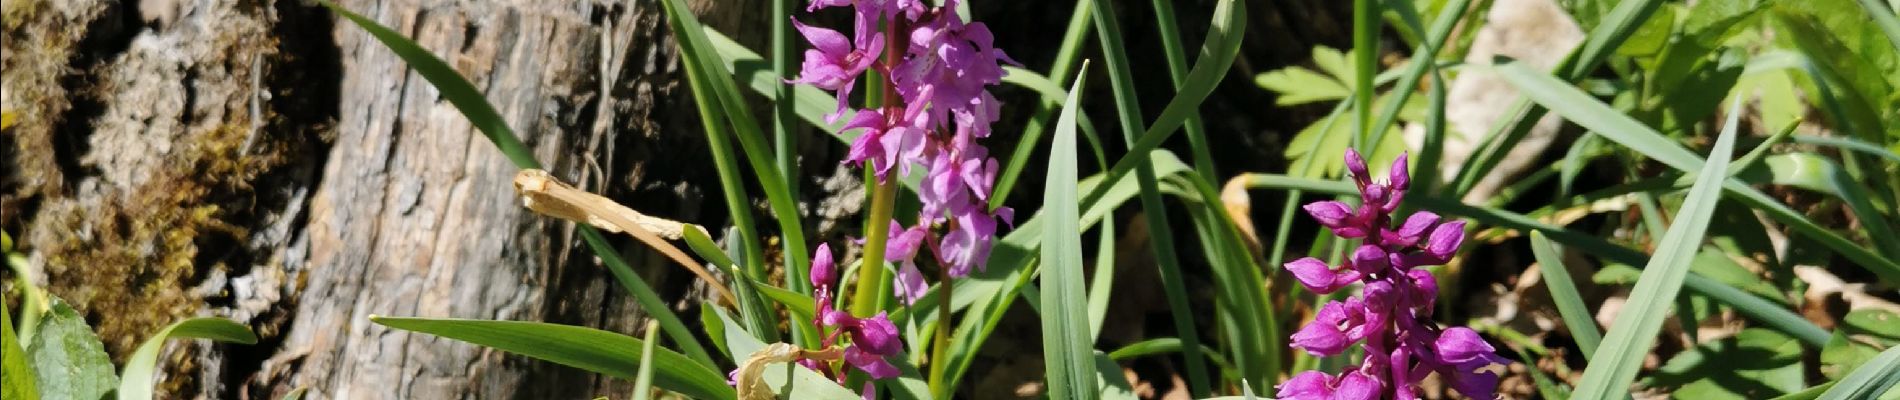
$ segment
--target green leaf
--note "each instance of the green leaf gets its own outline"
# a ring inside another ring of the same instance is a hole
[[[1601,334],[1590,312],[1572,280],[1568,269],[1562,259],[1561,253],[1541,231],[1532,231],[1531,236],[1532,250],[1539,264],[1544,281],[1563,320],[1580,349],[1587,356],[1595,353],[1601,340]]]
[[[100,399],[112,391],[119,381],[115,369],[99,338],[80,315],[61,299],[53,298],[33,342],[27,344],[27,356],[32,370],[38,373],[37,386],[43,399]]]
[[[308,390],[308,387],[299,387],[292,390],[285,395],[281,400],[300,400],[304,397]]]
[[[1330,77],[1299,66],[1292,66],[1261,74],[1255,77],[1256,85],[1279,94],[1275,101],[1276,105],[1286,106],[1303,104],[1321,101],[1341,100],[1349,96],[1350,92],[1346,85]]]
[[[1654,55],[1662,51],[1664,46],[1671,38],[1675,25],[1678,5],[1666,4],[1657,9],[1655,13],[1640,25],[1616,50],[1617,55],[1630,56],[1647,56]]]
[[[784,306],[795,317],[794,321],[809,321],[814,320],[815,312],[815,301],[810,297],[762,282],[754,281],[752,288],[758,291],[767,298],[772,300]]]
[[[1680,398],[1709,399],[1761,399],[1798,391],[1803,387],[1803,373],[1801,343],[1792,338],[1771,330],[1756,328],[1745,329],[1734,337],[1699,345],[1695,348],[1678,354],[1653,373],[1647,383],[1651,388],[1665,390]]]
[[[1678,170],[1695,171],[1703,168],[1704,160],[1652,129],[1598,101],[1574,87],[1519,63],[1499,64],[1496,69],[1501,77],[1515,86],[1530,99],[1549,108],[1570,121],[1591,130],[1597,134]],[[1900,265],[1830,231],[1771,197],[1733,178],[1722,183],[1726,192],[1736,200],[1786,225],[1797,233],[1815,240],[1881,277],[1884,282],[1900,282]]]
[[[1873,335],[1893,341],[1900,341],[1900,315],[1885,310],[1869,308],[1850,312],[1843,318],[1843,322],[1847,329],[1856,333]]]
[[[1896,383],[1900,383],[1900,346],[1895,346],[1884,351],[1855,370],[1846,377],[1836,382],[1834,386],[1821,395],[1820,399],[1829,400],[1868,399],[1888,392]]]
[[[1080,106],[1079,95],[1087,75],[1085,67],[1078,77],[1064,106],[1054,131],[1041,213],[1047,223],[1044,228],[1041,250],[1043,273],[1041,279],[1042,309],[1051,311],[1042,319],[1044,356],[1050,397],[1065,399],[1092,399],[1098,397],[1087,314],[1086,295],[1077,192],[1077,168],[1076,111]]]
[[[1675,219],[1657,246],[1658,252],[1645,264],[1644,271],[1623,307],[1611,325],[1603,346],[1593,353],[1592,361],[1575,393],[1575,398],[1613,400],[1626,395],[1628,386],[1642,366],[1644,355],[1649,353],[1666,316],[1690,271],[1690,262],[1700,245],[1720,197],[1720,186],[1727,177],[1727,167],[1733,148],[1739,105],[1739,101],[1732,108],[1727,122],[1711,153],[1709,162],[1704,165]]]
[[[27,361],[25,351],[15,333],[12,324],[12,318],[4,302],[0,302],[0,372],[4,372],[4,376],[0,376],[0,397],[11,399],[38,400],[40,396],[37,380],[38,375]]]
[[[826,399],[837,400],[862,398],[858,395],[822,375],[794,363],[776,363],[766,367],[763,377],[769,387],[783,399]],[[766,343],[760,341],[753,335],[748,333],[721,310],[715,310],[723,323],[731,358],[742,362],[758,351],[766,347]]]
[[[1895,45],[1883,38],[1878,28],[1865,13],[1844,11],[1861,7],[1851,0],[1778,1],[1773,11],[1777,37],[1806,54],[1811,62],[1809,66],[1810,78],[1832,87],[1832,95],[1839,100],[1845,120],[1834,122],[1851,136],[1874,142],[1892,142],[1900,132],[1883,123],[1895,115],[1894,101],[1891,97],[1900,80],[1900,59],[1897,55]]]
[[[532,322],[456,319],[409,318],[372,316],[370,321],[395,329],[434,335],[624,379],[634,379],[637,375],[644,346],[642,340],[611,332],[584,327]],[[737,395],[725,382],[725,376],[668,349],[655,349],[654,359],[657,363],[653,383],[664,389],[695,398],[712,399],[732,399]]]
[[[1822,364],[1820,370],[1823,375],[1830,379],[1840,379],[1878,355],[1879,349],[1849,339],[1845,331],[1836,331],[1829,343],[1822,349],[1820,360]]]
[[[810,257],[803,234],[804,228],[786,179],[772,163],[774,155],[765,143],[765,137],[733,78],[733,74],[723,68],[727,65],[704,30],[682,0],[663,0],[662,4],[667,13],[673,33],[681,48],[683,68],[689,69],[688,78],[700,80],[694,85],[696,97],[710,96],[716,99],[719,109],[711,114],[724,116],[746,155],[745,159],[774,213],[784,245],[788,286],[796,290],[806,289]],[[747,270],[750,274],[761,275],[766,272],[762,252],[748,252]],[[758,327],[777,325],[770,313],[752,313],[747,315],[749,324]],[[737,205],[750,201],[742,192],[728,187],[727,196],[739,196]],[[769,339],[777,336],[777,332],[755,332]],[[749,251],[756,250],[757,240],[748,240]],[[756,298],[741,300],[751,304],[741,304],[756,307]],[[776,91],[783,82],[779,81],[768,91]],[[735,213],[748,213],[747,209],[734,209]],[[715,153],[728,159],[736,155]],[[702,108],[713,106],[706,102],[700,102]],[[708,129],[714,131],[715,124],[709,124]],[[758,235],[756,231],[747,234]]]
[[[1096,351],[1093,358],[1097,381],[1100,383],[1097,390],[1099,398],[1110,400],[1138,400],[1132,386],[1127,380],[1120,365],[1102,352]]]
[[[637,371],[634,381],[634,400],[646,400],[650,398],[652,390],[652,378],[654,366],[654,358],[656,346],[656,335],[659,331],[656,321],[649,321],[644,330],[645,334],[642,345],[642,353],[640,357],[640,366]]]
[[[250,345],[258,341],[257,337],[248,327],[223,318],[201,317],[176,322],[163,329],[140,345],[128,359],[123,371],[123,379],[118,386],[118,398],[122,400],[147,400],[153,397],[152,391],[158,358],[165,342],[174,339],[208,339],[217,341]]]

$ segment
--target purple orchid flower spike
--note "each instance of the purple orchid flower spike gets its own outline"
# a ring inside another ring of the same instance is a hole
[[[1444,264],[1455,257],[1464,240],[1464,221],[1448,221],[1433,212],[1416,212],[1393,227],[1393,214],[1409,188],[1410,178],[1405,154],[1397,158],[1384,181],[1374,181],[1361,154],[1348,148],[1344,162],[1361,195],[1358,208],[1342,202],[1322,201],[1304,206],[1308,214],[1343,240],[1360,239],[1362,243],[1345,255],[1343,265],[1335,267],[1310,257],[1286,263],[1285,268],[1307,289],[1325,295],[1357,282],[1364,283],[1360,295],[1322,305],[1313,321],[1289,336],[1290,346],[1318,356],[1342,355],[1353,343],[1365,349],[1365,362],[1336,375],[1309,370],[1278,386],[1278,397],[1285,399],[1416,399],[1418,383],[1435,372],[1456,391],[1473,398],[1493,398],[1502,366],[1511,362],[1495,354],[1495,349],[1473,330],[1462,327],[1441,328],[1430,322],[1438,292],[1436,279],[1423,266]]]

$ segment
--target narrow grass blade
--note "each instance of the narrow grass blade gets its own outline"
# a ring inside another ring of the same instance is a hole
[[[1077,168],[1076,111],[1080,106],[1079,93],[1087,73],[1081,73],[1071,91],[1055,127],[1041,213],[1046,221],[1041,250],[1044,267],[1041,279],[1042,309],[1053,311],[1043,317],[1043,346],[1050,398],[1094,400],[1098,396],[1092,347],[1089,338],[1083,272],[1083,258],[1080,240],[1080,218],[1077,193]]]
[[[1495,66],[1500,76],[1516,87],[1531,100],[1549,107],[1570,121],[1591,130],[1597,134],[1678,170],[1695,171],[1701,168],[1705,161],[1654,130],[1598,101],[1575,87],[1514,61]],[[1881,277],[1882,281],[1891,283],[1900,282],[1900,264],[1858,245],[1818,224],[1769,196],[1736,180],[1730,179],[1724,183],[1725,190],[1736,200],[1764,213],[1798,233],[1814,240]]]
[[[1143,215],[1148,226],[1156,264],[1180,336],[1189,340],[1198,340],[1198,334],[1191,318],[1193,314],[1188,308],[1185,285],[1171,230],[1168,215],[1157,186],[1157,178],[1151,165],[1140,163],[1134,169],[1136,181],[1139,186]],[[1118,20],[1112,7],[1097,7],[1094,18],[1097,34],[1104,56],[1119,121],[1123,129],[1125,141],[1135,152],[1143,115],[1135,88],[1131,62],[1124,46]],[[1196,396],[1204,395],[1209,386],[1204,361],[1199,360],[1198,354],[1189,353],[1187,363],[1190,392]],[[1191,108],[1183,110],[1183,118],[1191,117],[1197,112]]]
[[[1582,352],[1587,356],[1595,353],[1601,340],[1601,335],[1592,316],[1571,279],[1568,269],[1564,263],[1559,249],[1540,231],[1531,231],[1531,244],[1533,252],[1539,264],[1546,287],[1549,291],[1559,311],[1564,322]]]
[[[654,365],[654,358],[656,346],[656,335],[659,331],[657,321],[649,321],[645,326],[639,367],[634,378],[634,392],[632,398],[636,400],[647,400],[651,397],[652,387],[652,380]]]
[[[1039,105],[1034,115],[1030,118],[1018,143],[997,179],[990,198],[989,207],[994,209],[1003,205],[1015,187],[1016,182],[1024,169],[1030,165],[1028,158],[1034,149],[1039,146],[1042,134],[1046,129],[1046,124],[1056,108],[1055,101],[1060,101],[1060,96],[1053,100]],[[1046,82],[1065,81],[1074,72],[1084,46],[1087,42],[1092,13],[1093,0],[1077,0],[1068,26],[1058,48]],[[1005,75],[1005,81],[1020,79],[1025,74],[1012,70]],[[1057,91],[1061,89],[1059,85],[1051,84]],[[1045,99],[1050,95],[1044,93]]]
[[[1180,338],[1164,337],[1145,340],[1124,346],[1108,354],[1110,358],[1116,361],[1124,361],[1143,357],[1182,352],[1184,347]],[[1229,370],[1233,369],[1232,365],[1221,357],[1220,353],[1212,348],[1203,345],[1198,347],[1197,351],[1220,368]]]
[[[380,24],[327,1],[318,2],[356,24],[388,47],[439,90],[499,149],[518,167],[525,169],[541,169],[540,165],[525,146],[472,84],[458,74],[443,61],[400,34]],[[591,248],[621,284],[634,294],[641,308],[661,321],[663,328],[672,339],[697,361],[705,365],[712,365],[711,359],[677,317],[615,251],[598,231],[588,226],[578,226],[577,229]]]
[[[161,330],[138,347],[126,361],[117,392],[117,398],[123,400],[144,400],[153,398],[154,377],[159,354],[165,342],[171,339],[209,339],[217,341],[244,344],[255,344],[258,338],[249,328],[226,319],[218,318],[193,318],[174,323]]]
[[[13,328],[11,316],[4,302],[0,302],[0,372],[4,372],[4,376],[0,376],[0,392],[7,399],[39,400],[40,396],[36,380],[37,374],[27,361],[24,349]]]
[[[1429,29],[1428,36],[1417,45],[1404,73],[1399,79],[1392,93],[1393,98],[1383,103],[1370,129],[1371,137],[1366,143],[1382,143],[1383,137],[1391,125],[1396,122],[1400,110],[1414,93],[1419,80],[1429,71],[1435,72],[1438,52],[1456,26],[1458,19],[1470,5],[1471,0],[1450,0],[1442,8],[1438,17]],[[1414,13],[1411,2],[1393,1],[1393,7],[1405,13],[1409,10]],[[1436,166],[1435,162],[1427,165],[1422,158],[1419,166]],[[1434,83],[1433,88],[1443,91],[1441,85]],[[1426,179],[1416,179],[1415,182],[1434,182]],[[1437,168],[1416,168],[1420,172]],[[1433,110],[1442,111],[1434,106]]]
[[[620,334],[584,327],[532,322],[456,319],[407,318],[371,316],[370,321],[395,329],[428,334],[531,357],[618,378],[631,379],[636,377],[645,346],[641,340]],[[733,399],[736,393],[725,384],[724,374],[689,360],[685,356],[666,349],[655,349],[652,357],[655,362],[654,385],[695,398],[716,399]]]
[[[1156,27],[1163,49],[1163,53],[1168,69],[1169,75],[1175,90],[1179,91],[1185,82],[1187,72],[1186,55],[1175,18],[1173,0],[1153,0],[1154,14],[1157,21]],[[1201,117],[1197,111],[1188,114],[1182,128],[1186,134],[1196,171],[1201,174],[1202,178],[1211,182],[1220,180],[1215,168]],[[1195,397],[1205,396],[1204,392],[1195,392]]]
[[[1663,2],[1656,0],[1633,0],[1620,2],[1585,37],[1583,43],[1552,69],[1552,73],[1562,77],[1564,81],[1576,81],[1582,79],[1604,62],[1613,51],[1640,28]],[[1472,189],[1483,176],[1488,174],[1516,144],[1524,138],[1535,124],[1548,110],[1538,107],[1530,101],[1520,100],[1494,127],[1480,148],[1458,173],[1451,193],[1453,197],[1461,197]]]
[[[1378,68],[1379,40],[1383,21],[1381,9],[1378,0],[1353,0],[1353,39],[1354,89],[1357,93],[1352,97],[1355,120],[1352,148],[1368,153],[1379,144],[1369,141],[1374,117],[1373,101],[1377,94],[1377,89],[1372,82]]]
[[[1720,197],[1721,185],[1726,179],[1728,162],[1732,154],[1739,104],[1735,104],[1708,161],[1700,172],[1675,220],[1657,246],[1658,253],[1645,264],[1644,271],[1604,340],[1604,345],[1595,351],[1573,398],[1615,400],[1627,395],[1629,386],[1642,365],[1643,355],[1649,352],[1669,310],[1689,273],[1690,261],[1701,242]]]
[[[402,34],[326,0],[318,0],[319,3],[363,29],[397,55],[441,93],[442,97],[453,105],[506,156],[518,167],[525,169],[538,169],[539,165],[535,160],[532,152],[513,132],[505,121],[477,88],[445,62]]]
[[[1896,383],[1900,383],[1900,346],[1895,346],[1884,351],[1858,368],[1842,379],[1834,383],[1832,387],[1818,397],[1823,400],[1838,400],[1871,399],[1888,392]]]
[[[808,271],[810,256],[805,244],[804,229],[787,178],[771,163],[774,155],[766,146],[764,136],[738,88],[731,73],[724,69],[726,63],[701,26],[681,0],[665,0],[661,3],[667,11],[673,32],[681,47],[682,61],[689,77],[704,80],[704,86],[695,84],[695,98],[714,97],[722,115],[747,156],[746,160],[766,197],[778,223],[780,237],[784,242],[784,256],[788,286],[800,292],[809,290],[805,275]],[[748,267],[753,273],[762,275],[765,270],[763,258],[748,262]],[[772,338],[776,333],[756,332]],[[783,82],[779,81],[773,89],[782,89]],[[701,108],[708,106],[702,101]]]
[[[1171,136],[1200,105],[1225,76],[1235,60],[1246,24],[1246,2],[1226,0],[1216,4],[1210,29],[1201,47],[1204,50],[1189,73],[1185,82],[1159,115],[1129,148],[1126,156],[1116,162],[1106,175],[1115,181],[1146,162],[1144,158]],[[1100,193],[1091,192],[1083,197],[1084,201],[1100,196]],[[1096,18],[1099,30],[1102,14],[1098,11]],[[1104,47],[1120,50],[1119,46]]]

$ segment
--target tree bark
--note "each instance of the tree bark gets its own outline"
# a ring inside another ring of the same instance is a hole
[[[3,221],[10,232],[22,232],[42,283],[86,312],[117,358],[169,321],[195,315],[221,315],[249,325],[265,339],[254,347],[180,342],[171,346],[160,391],[167,397],[276,398],[298,387],[316,398],[574,398],[627,393],[631,388],[586,372],[434,337],[391,330],[369,322],[370,315],[526,320],[585,325],[634,335],[643,315],[573,235],[572,225],[531,215],[518,205],[509,182],[517,170],[417,73],[361,29],[300,1],[143,0],[138,2],[20,0],[7,2],[4,107],[26,118],[8,137]],[[593,2],[356,0],[339,2],[416,40],[473,82],[554,174],[657,215],[711,222],[725,219],[724,210],[701,210],[712,172],[694,168],[706,152],[658,2]],[[670,299],[691,298],[689,280],[630,241],[620,241],[638,273]],[[757,2],[695,3],[710,24],[739,33],[740,12]]]

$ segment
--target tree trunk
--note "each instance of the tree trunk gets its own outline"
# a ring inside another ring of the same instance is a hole
[[[21,232],[41,282],[85,312],[120,361],[144,338],[171,321],[194,315],[225,316],[249,325],[264,338],[255,347],[174,343],[165,366],[164,397],[277,398],[294,388],[308,388],[315,398],[576,398],[628,393],[630,388],[590,373],[430,336],[394,331],[368,322],[369,315],[477,318],[579,324],[635,335],[642,314],[573,235],[572,225],[527,214],[514,197],[509,181],[517,170],[418,74],[364,31],[301,1],[141,0],[10,0],[6,5],[4,107],[24,120],[6,136],[4,222],[7,232]],[[703,199],[719,196],[710,171],[693,168],[707,151],[678,69],[676,49],[657,1],[599,2],[354,0],[340,3],[417,40],[475,83],[556,176],[623,200],[648,213],[711,223],[725,219],[724,209],[701,210]],[[670,299],[689,298],[690,280],[629,240],[621,242],[639,274]],[[733,33],[750,1],[697,3],[708,23]]]

